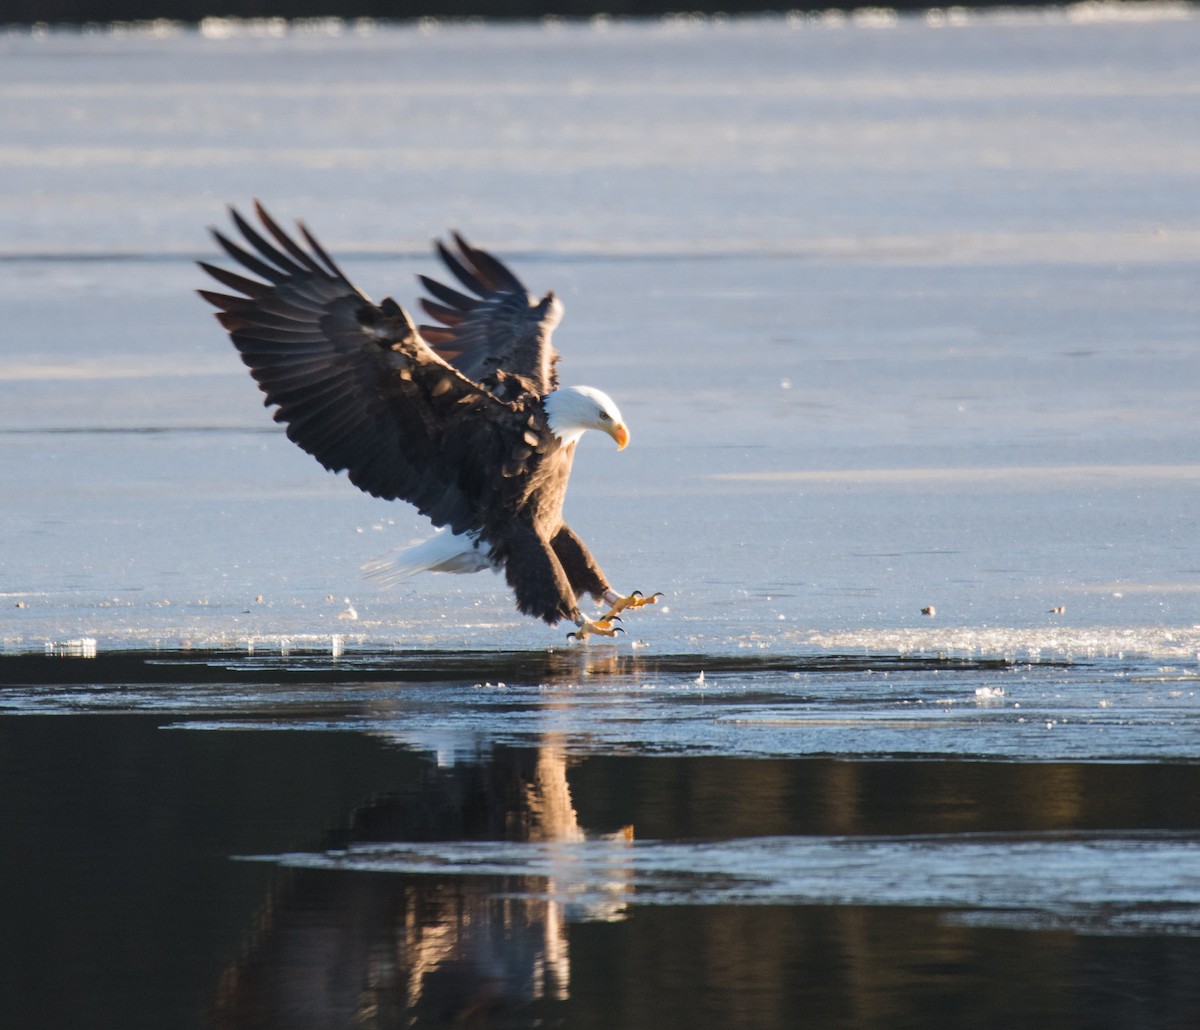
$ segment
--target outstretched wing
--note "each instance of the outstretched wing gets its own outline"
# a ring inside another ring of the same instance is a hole
[[[255,210],[270,239],[265,238],[234,209],[230,213],[246,244],[241,246],[214,229],[212,234],[227,253],[258,280],[203,262],[200,267],[234,294],[199,291],[219,311],[217,315],[265,395],[265,404],[278,406],[273,418],[287,425],[287,436],[332,471],[346,471],[353,484],[380,498],[408,500],[437,525],[449,525],[457,533],[479,528],[480,510],[508,450],[506,441],[522,417],[512,404],[504,403],[444,361],[422,340],[407,313],[389,298],[376,306],[354,287],[307,229],[298,225],[307,249],[285,233],[256,201]]]
[[[467,295],[424,275],[419,278],[434,299],[422,298],[421,303],[426,313],[442,325],[421,327],[421,335],[447,360],[472,380],[490,385],[503,379],[497,373],[522,376],[540,397],[557,388],[556,366],[558,357],[550,339],[562,316],[562,305],[552,292],[538,302],[506,266],[485,251],[472,247],[459,233],[452,234],[457,252],[436,240],[437,251],[449,271],[475,296]]]

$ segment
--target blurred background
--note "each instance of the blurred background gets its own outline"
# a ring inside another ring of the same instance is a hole
[[[700,0],[677,6],[665,0],[6,0],[0,7],[0,22],[81,23],[164,18],[194,21],[210,16],[253,18],[270,17],[298,18],[331,17],[406,20],[424,17],[522,19],[555,16],[585,18],[601,14],[626,17],[655,16],[685,8],[688,12],[737,14],[758,13],[770,10],[847,9],[862,5],[840,0],[824,3],[773,5],[760,0]],[[896,10],[921,10],[931,5],[908,0],[886,5]],[[1031,6],[1031,0],[1018,0],[1009,6]],[[963,7],[983,6],[970,2]]]

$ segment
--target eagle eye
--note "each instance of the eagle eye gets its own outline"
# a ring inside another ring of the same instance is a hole
[[[611,416],[607,412],[601,411],[599,415],[600,421],[607,422],[611,421]]]

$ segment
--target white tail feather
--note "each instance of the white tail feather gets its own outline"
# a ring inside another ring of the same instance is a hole
[[[474,573],[492,567],[489,546],[480,544],[468,535],[456,535],[442,528],[430,538],[412,547],[395,551],[366,563],[362,567],[366,578],[388,588],[426,571],[463,574]]]

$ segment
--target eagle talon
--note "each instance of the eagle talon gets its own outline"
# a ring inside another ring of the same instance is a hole
[[[628,609],[637,609],[652,604],[656,604],[659,597],[664,596],[662,592],[657,592],[649,596],[644,595],[640,590],[636,590],[627,596],[623,597],[618,596],[611,600],[611,609],[602,617],[601,622],[617,617],[618,613]]]
[[[612,625],[613,621],[622,621],[616,616],[610,614],[594,622],[583,618],[579,621],[577,630],[567,634],[567,639],[582,642],[592,635],[612,637],[625,632],[622,627]]]

